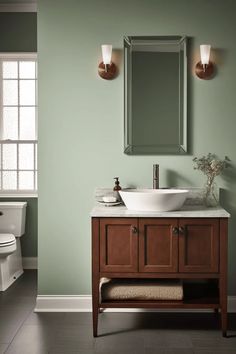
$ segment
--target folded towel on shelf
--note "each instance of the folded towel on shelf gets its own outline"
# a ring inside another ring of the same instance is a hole
[[[100,286],[101,291],[101,295],[102,301],[117,300],[138,300],[136,301],[145,300],[183,300],[183,286],[180,280],[139,279],[112,279],[102,278]]]

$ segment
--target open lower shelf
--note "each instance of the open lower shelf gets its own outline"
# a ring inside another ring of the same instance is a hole
[[[187,308],[192,309],[203,308],[220,308],[219,296],[219,292],[218,288],[217,283],[183,283],[184,291],[184,300],[158,300],[154,301],[150,300],[142,301],[144,300],[116,300],[102,301],[99,306],[102,308]]]

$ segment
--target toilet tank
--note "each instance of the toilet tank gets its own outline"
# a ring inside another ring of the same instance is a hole
[[[0,233],[11,233],[15,236],[18,237],[22,236],[25,232],[25,225],[26,209],[27,203],[25,202],[0,202]]]

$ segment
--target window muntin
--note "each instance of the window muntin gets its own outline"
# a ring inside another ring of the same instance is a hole
[[[19,193],[24,192],[35,193],[37,190],[37,68],[36,55],[19,54],[0,57],[0,193]]]

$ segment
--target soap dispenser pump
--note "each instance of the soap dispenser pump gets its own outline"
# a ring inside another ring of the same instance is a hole
[[[119,195],[118,191],[121,190],[120,182],[119,181],[119,177],[114,177],[115,181],[115,185],[113,189],[114,193],[115,192],[117,200],[120,201],[121,199],[120,195]]]
[[[113,189],[114,191],[118,191],[121,190],[120,182],[119,181],[119,177],[114,177],[115,181],[115,185]]]

